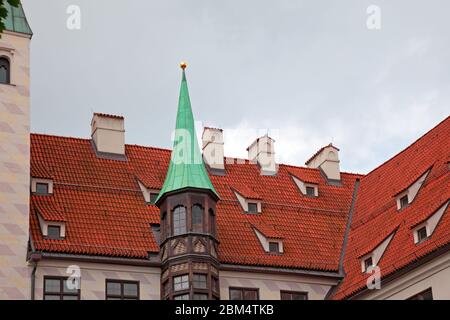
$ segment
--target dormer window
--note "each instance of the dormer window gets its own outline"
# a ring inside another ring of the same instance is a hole
[[[39,195],[45,195],[49,194],[49,187],[48,183],[44,183],[40,182],[42,183],[36,183],[36,191],[35,193]]]
[[[269,242],[269,252],[272,253],[276,253],[276,254],[280,253],[279,244],[278,242],[271,242],[273,241]]]
[[[258,213],[258,207],[257,203],[249,202],[248,205],[248,211],[246,212],[251,213]]]
[[[402,209],[409,205],[408,195],[406,194],[404,195],[399,199],[400,205],[400,209]]]
[[[426,240],[428,237],[426,226],[424,226],[417,230],[417,237],[418,243],[420,243]]]
[[[40,195],[46,195],[53,194],[53,182],[51,179],[39,178],[31,178],[31,191],[33,194]]]
[[[306,186],[306,195],[312,197],[316,196],[315,195],[315,188],[311,186]]]
[[[422,186],[426,179],[431,169],[429,169],[413,183],[405,189],[396,194],[396,198],[397,206],[397,210],[401,210],[411,204],[417,195]]]
[[[292,178],[294,182],[297,186],[302,195],[309,197],[318,197],[319,195],[318,185],[314,183],[311,183],[303,181],[292,175]]]
[[[364,264],[365,272],[369,271],[370,268],[373,267],[373,261],[372,257],[369,257],[364,260]]]
[[[413,232],[414,243],[419,244],[425,241],[431,237],[435,231],[435,229],[439,226],[439,222],[440,222],[450,202],[446,201],[438,210],[434,212],[428,217],[423,221],[421,221],[411,227]]]

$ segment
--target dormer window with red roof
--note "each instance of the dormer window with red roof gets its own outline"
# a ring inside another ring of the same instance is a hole
[[[450,201],[446,201],[441,207],[434,212],[428,217],[427,217],[425,221],[421,221],[412,226],[413,231],[414,243],[419,244],[425,241],[431,237],[438,226],[448,206],[449,202]]]
[[[405,189],[399,193],[397,194],[396,198],[397,206],[397,210],[401,210],[405,208],[412,203],[421,188],[431,169],[429,169],[422,175],[413,183]]]
[[[260,242],[263,249],[266,253],[275,254],[281,254],[284,252],[283,243],[283,237],[270,225],[260,222],[252,222],[252,226],[257,238]]]
[[[252,214],[258,214],[262,212],[262,200],[260,196],[253,191],[248,188],[244,187],[242,187],[238,190],[234,190],[234,194],[235,194],[239,202],[245,213]]]
[[[46,195],[53,194],[53,182],[51,179],[37,178],[31,178],[31,191],[33,194],[40,195]]]
[[[313,183],[306,182],[301,180],[295,176],[291,175],[294,182],[297,186],[302,195],[309,197],[318,197],[319,193],[318,186],[317,184]]]

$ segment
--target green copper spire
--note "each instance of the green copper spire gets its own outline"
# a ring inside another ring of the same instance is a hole
[[[185,72],[186,64],[181,62],[182,73],[182,77],[178,107],[175,134],[173,148],[170,162],[165,181],[156,201],[156,204],[162,196],[166,193],[187,188],[196,188],[210,191],[218,196],[209,178],[208,174],[204,165],[202,155],[200,151],[196,135],[194,123],[194,119],[191,107]]]
[[[17,7],[11,6],[8,2],[4,1],[4,6],[8,12],[7,16],[4,21],[5,29],[11,31],[26,34],[32,36],[32,31],[28,23],[23,9],[21,4]]]

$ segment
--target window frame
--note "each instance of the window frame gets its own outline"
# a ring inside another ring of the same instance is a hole
[[[105,300],[140,300],[140,282],[138,281],[128,280],[106,279],[105,280]],[[136,284],[137,286],[137,296],[125,295],[124,290],[124,284]],[[108,283],[116,283],[120,284],[120,295],[112,294],[108,294]]]
[[[190,278],[188,273],[184,273],[184,274],[175,275],[172,279],[173,289],[174,292],[179,292],[185,290],[189,290],[190,288]],[[181,287],[178,289],[177,290],[175,286],[177,285],[175,279],[177,279],[178,278],[182,279],[181,280],[179,284]],[[187,281],[183,281],[183,277],[187,277]],[[187,284],[187,287],[183,287],[183,284]]]
[[[419,244],[429,239],[428,231],[426,225],[421,227],[416,230],[417,236],[417,244]],[[421,231],[425,230],[425,235],[422,239],[421,236]]]
[[[316,197],[316,188],[315,186],[307,185],[305,187],[305,195],[309,197]],[[312,194],[309,193],[308,190],[312,190]]]
[[[258,203],[256,202],[249,201],[247,204],[247,213],[253,214],[257,214],[259,213],[258,210]],[[250,210],[250,205],[254,206],[255,210]]]
[[[62,239],[61,234],[61,226],[59,225],[53,225],[51,224],[47,226],[47,234],[46,239],[57,240],[58,240]],[[58,231],[57,236],[51,236],[49,230],[51,229],[57,229]]]
[[[77,289],[76,288],[76,292],[64,292],[64,285],[65,283],[68,279],[68,277],[54,276],[44,276],[43,279],[43,294],[42,299],[47,301],[46,296],[59,296],[59,300],[63,300],[64,296],[65,296],[77,297],[76,301],[81,299],[81,288]],[[60,283],[60,287],[59,292],[47,292],[46,289],[47,289],[46,280],[58,280]]]
[[[204,232],[204,214],[205,210],[203,206],[199,204],[194,204],[191,209],[192,215],[192,230],[193,232],[202,233]],[[195,219],[195,218],[199,218],[200,216],[200,220],[198,223],[194,223]],[[195,217],[194,215],[194,211],[196,215],[197,214],[199,213],[200,215],[199,217]],[[199,211],[195,211],[195,208],[199,208],[201,210]]]
[[[280,248],[280,243],[276,241],[268,241],[269,249],[269,253],[274,254],[279,254],[281,253]],[[271,250],[271,245],[276,245],[276,249],[278,250],[275,251]]]
[[[194,289],[208,289],[208,275],[204,273],[193,273],[192,278],[192,285]],[[204,287],[198,286],[196,286],[196,283],[203,283],[203,281],[197,281],[195,278],[197,277],[204,277]]]
[[[5,55],[1,55],[0,58],[0,69],[3,65],[5,67],[6,73],[6,78],[5,82],[1,82],[0,80],[0,84],[11,85],[11,59]],[[3,63],[3,59],[5,62],[7,63]]]
[[[187,212],[186,207],[185,207],[181,205],[177,205],[172,211],[172,236],[174,236],[183,235],[187,233]],[[180,214],[176,212],[177,210],[178,209],[183,209],[184,213],[184,219],[178,218],[180,219],[175,219],[175,214]],[[180,227],[180,225],[175,226],[175,222],[176,220],[178,224],[181,222],[179,221],[184,221],[184,232],[182,231]],[[177,232],[176,234],[175,230],[180,230],[181,230],[179,233]]]
[[[367,272],[368,271],[370,267],[374,267],[373,261],[373,257],[371,256],[367,256],[369,257],[364,258],[364,272]],[[367,264],[367,260],[368,262],[370,259],[370,265]]]
[[[241,287],[229,287],[229,300],[238,301],[256,301],[260,300],[259,290],[260,290],[259,288]],[[256,299],[244,299],[245,293],[245,292],[249,291],[256,292]],[[241,299],[231,299],[231,294],[232,290],[239,291],[241,292]]]
[[[302,301],[301,300],[305,301],[309,300],[309,297],[308,292],[304,291],[296,291],[284,290],[280,290],[280,300],[292,300],[290,301],[298,300]],[[302,295],[306,298],[304,299],[292,299],[293,295]],[[290,299],[283,299],[283,295],[289,295],[290,297]]]
[[[49,195],[50,193],[49,191],[50,187],[49,183],[43,182],[36,182],[35,189],[36,187],[35,192],[35,194],[38,195]],[[46,187],[46,191],[45,193],[41,192],[38,191],[39,187],[39,186],[43,186],[45,185]]]
[[[401,210],[405,208],[409,205],[409,200],[407,192],[406,194],[402,195],[404,196],[399,197],[399,203],[400,207],[399,209]],[[403,203],[403,200],[406,199],[406,204]]]

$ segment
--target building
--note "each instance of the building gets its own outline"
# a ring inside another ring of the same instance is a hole
[[[267,136],[258,137],[248,148],[249,159],[225,158],[223,148],[223,130],[205,127],[202,138],[202,153],[194,133],[193,116],[183,64],[182,78],[173,150],[125,144],[125,119],[120,116],[95,113],[91,120],[91,139],[31,134],[29,127],[29,43],[32,34],[22,9],[8,9],[12,19],[0,42],[0,299],[312,299],[450,299],[450,218],[448,214],[450,171],[450,116],[407,148],[366,175],[341,172],[338,148],[330,144],[320,149],[301,167],[274,163],[275,141]]]

